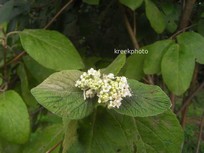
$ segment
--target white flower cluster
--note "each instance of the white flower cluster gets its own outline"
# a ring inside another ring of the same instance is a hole
[[[87,71],[89,72],[85,72],[81,75],[79,80],[77,80],[75,86],[78,87],[84,91],[84,99],[89,98],[93,98],[96,94],[98,97],[98,103],[104,103],[108,105],[108,108],[115,108],[115,107],[119,108],[124,97],[129,96],[129,97],[132,96],[127,81],[126,77],[118,77],[111,73],[107,75],[103,74],[102,76],[99,69],[98,71],[97,71],[92,68]]]

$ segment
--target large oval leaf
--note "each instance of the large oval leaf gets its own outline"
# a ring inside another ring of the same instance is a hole
[[[160,40],[162,41],[158,41],[152,44],[145,47],[148,51],[147,57],[145,58],[144,65],[144,70],[145,74],[155,74],[160,73],[161,69],[161,61],[163,56],[165,52],[165,51],[173,41],[174,40]]]
[[[170,108],[171,104],[169,99],[168,97],[158,86],[148,85],[141,83],[135,80],[128,80],[129,85],[133,96],[129,97],[123,99],[122,104],[119,109],[115,109],[117,112],[122,114],[134,117],[143,117],[152,116],[163,113],[165,111],[169,108]]]
[[[189,48],[193,53],[195,57],[197,62],[201,64],[204,64],[204,37],[201,35],[197,33],[193,32],[186,32],[184,33],[183,33],[177,36],[178,43],[182,45],[186,46],[186,48]]]
[[[8,91],[6,92],[1,94],[0,97],[0,136],[8,141],[16,143],[21,144],[26,142],[29,136],[30,129],[30,125],[29,116],[26,106],[21,97],[14,91]]]
[[[73,151],[67,151],[70,153],[80,152],[93,153],[118,153],[116,152],[125,153],[173,153],[180,153],[183,140],[183,132],[181,127],[175,115],[170,111],[168,111],[160,115],[154,117],[142,118],[136,118],[120,115],[112,111],[106,111],[99,109],[96,113],[80,122],[79,134],[78,141],[74,147]]]
[[[81,148],[81,152],[90,153],[118,153],[116,152],[123,153],[133,153],[134,149],[134,142],[137,137],[134,126],[134,122],[132,118],[125,116],[120,115],[119,117],[117,113],[113,113],[113,116],[103,109],[98,109],[93,115],[88,118],[84,119],[81,123],[79,127],[79,138],[78,136],[79,141],[78,145],[74,146],[77,148]],[[122,120],[123,122],[122,124],[118,121]],[[72,153],[76,153],[72,151],[70,151],[67,152]]]
[[[150,0],[145,0],[145,7],[146,15],[153,29],[158,33],[162,33],[164,31],[165,27],[165,23],[164,16],[154,3]]]
[[[93,102],[90,100],[84,100],[83,93],[80,89],[75,87],[75,81],[79,78],[82,73],[82,72],[75,70],[63,70],[65,71],[58,72],[53,74],[44,81],[39,85],[31,90],[31,92],[39,103],[50,111],[61,117],[68,117],[71,119],[80,119],[86,116],[92,112],[93,108]]]
[[[165,82],[167,86],[174,94],[179,95],[183,94],[188,88],[190,84],[192,77],[194,69],[195,62],[194,57],[190,48],[176,44],[174,44],[170,46],[164,55],[162,60],[161,67],[162,75]]]
[[[71,42],[63,35],[57,32],[58,31],[43,30],[39,29],[41,30],[25,30],[19,33],[20,37],[21,43],[26,52],[34,59],[42,65],[48,68],[55,70],[76,69],[80,69],[84,67],[84,65],[77,51]]]

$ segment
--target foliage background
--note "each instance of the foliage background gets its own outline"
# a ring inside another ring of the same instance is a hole
[[[26,29],[49,29],[59,31],[68,37],[74,45],[84,61],[86,69],[93,67],[98,69],[103,68],[109,65],[117,55],[114,53],[114,49],[128,49],[143,48],[148,49],[150,54],[146,55],[127,55],[127,62],[120,74],[145,83],[158,85],[168,94],[172,101],[172,109],[177,116],[185,132],[185,139],[182,151],[185,153],[194,153],[199,148],[200,152],[204,152],[203,133],[202,129],[204,123],[203,106],[204,47],[204,4],[202,0],[168,0],[164,1],[148,0],[140,0],[136,1],[132,0],[94,0],[74,0],[69,2],[65,0],[17,0],[0,0],[0,37],[2,38],[11,31],[20,31]],[[56,70],[46,68],[35,61],[25,52],[22,46],[18,35],[10,35],[7,43],[9,47],[5,47],[4,38],[0,40],[1,44],[0,49],[1,87],[1,92],[11,89],[16,91],[20,94],[27,105],[31,121],[31,142],[32,148],[37,148],[41,145],[40,141],[44,142],[57,133],[56,136],[49,146],[45,146],[47,150],[62,139],[62,131],[58,131],[61,120],[54,115],[49,113],[42,107],[36,104],[34,97],[30,94],[30,89],[36,86]],[[4,153],[15,152],[21,152],[24,145],[19,145],[11,143],[1,139],[0,152]],[[175,42],[184,48],[184,52],[190,48],[192,54],[181,53],[178,59],[175,49],[164,56],[165,49],[170,44]],[[30,152],[28,144],[23,151],[26,153]],[[157,42],[165,39],[170,39],[169,42]],[[34,144],[32,141],[37,142],[40,134],[42,136],[38,143]],[[185,31],[194,32],[189,34],[185,35]],[[169,63],[169,58],[173,61]],[[196,63],[194,57],[195,55]]]

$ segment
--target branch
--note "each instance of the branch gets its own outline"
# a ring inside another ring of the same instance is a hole
[[[50,153],[54,151],[60,144],[62,144],[63,141],[62,140],[56,144],[50,149],[45,153]]]
[[[16,56],[10,61],[6,64],[8,65],[17,61],[23,56],[27,53],[24,51],[22,52]]]
[[[131,26],[125,13],[126,12],[122,13],[125,15],[123,15],[125,24],[128,32],[133,45],[135,49],[139,49],[139,45],[133,30]],[[136,34],[136,29],[135,32]]]
[[[47,29],[57,18],[69,5],[74,1],[72,0],[71,0],[67,2],[57,13],[48,23],[44,28],[45,29]]]
[[[174,38],[181,33],[197,25],[198,24],[195,24],[188,26],[178,31],[171,36],[170,39],[173,39]]]
[[[202,135],[204,124],[204,113],[203,113],[201,122],[200,127],[199,136],[196,149],[196,153],[199,153],[200,143],[202,139]]]
[[[182,106],[177,112],[176,115],[180,115],[178,114],[183,111],[191,102],[191,101],[197,93],[198,92],[204,87],[204,82],[203,82],[192,92],[193,93],[189,95],[185,101],[185,102]]]
[[[194,2],[195,4],[196,0],[186,0],[185,8],[184,9],[182,13],[181,20],[180,21],[179,30],[183,29],[189,25],[190,18],[192,13]]]

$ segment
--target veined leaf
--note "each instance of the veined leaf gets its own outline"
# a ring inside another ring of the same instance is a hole
[[[81,149],[81,152],[92,153],[116,152],[125,153],[165,153],[180,153],[183,140],[183,132],[181,127],[176,117],[170,110],[160,115],[152,117],[142,118],[135,118],[117,114],[116,112],[110,111],[105,111],[102,109],[98,109],[96,113],[80,122],[81,123],[78,130],[79,132],[79,141],[76,145],[75,148]],[[76,153],[71,151],[68,153]]]
[[[161,67],[162,75],[165,82],[167,86],[174,94],[179,95],[183,94],[188,88],[190,84],[193,74],[195,63],[194,57],[191,50],[185,46],[180,45],[176,44],[172,44],[168,49],[164,55],[162,60]]]
[[[30,131],[30,126],[29,115],[25,104],[20,96],[14,91],[10,90],[11,91],[5,91],[7,92],[1,94],[0,97],[0,136],[8,141],[13,142],[18,144],[22,144],[26,142],[28,139]]]
[[[156,74],[160,73],[161,69],[161,61],[164,54],[166,50],[169,46],[172,42],[173,44],[173,40],[160,40],[162,41],[158,41],[152,44],[145,47],[148,51],[148,53],[145,59],[144,64],[144,70],[145,74]]]
[[[71,119],[79,119],[83,118],[88,115],[92,112],[94,103],[93,104],[92,99],[84,100],[83,93],[80,89],[75,87],[75,81],[81,77],[79,76],[83,73],[82,72],[75,70],[66,70],[59,72],[55,73],[50,76],[44,81],[39,85],[31,90],[31,92],[39,103],[53,113],[61,117],[67,117]]]
[[[65,36],[61,34],[56,31],[44,30],[39,29],[37,30],[23,30],[23,31],[19,33],[21,42],[22,45],[25,50],[31,57],[42,65],[46,67],[57,71],[61,70],[70,69],[80,69],[84,68],[84,65],[79,54],[73,45],[70,40],[68,40]]]
[[[181,151],[182,146],[184,137],[182,128],[175,115],[171,110],[169,110],[164,113],[157,116],[144,118],[137,118],[135,119],[139,136],[141,138],[139,143],[137,145],[138,148],[137,153],[141,153],[146,151],[146,153],[164,153],[162,152],[169,153],[180,153]]]
[[[171,105],[169,98],[162,90],[162,89],[157,86],[149,85],[144,84],[139,82],[135,80],[128,80],[128,81],[132,95],[131,97],[127,97],[123,99],[122,104],[119,108],[120,109],[113,109],[116,111],[121,114],[122,114],[134,117],[144,117],[157,115],[162,113],[169,109]]]

